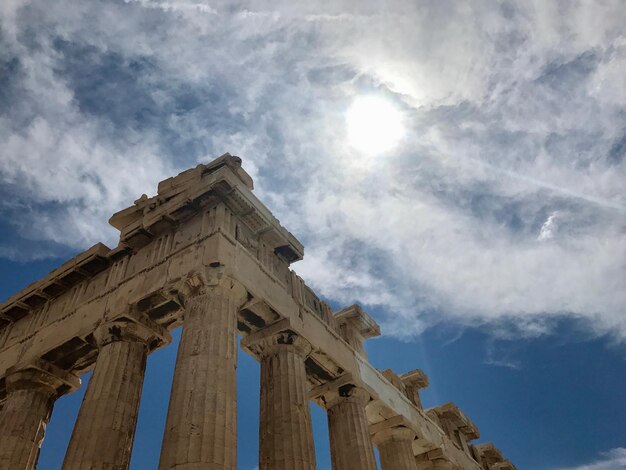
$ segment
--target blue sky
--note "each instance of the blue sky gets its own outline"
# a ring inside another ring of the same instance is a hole
[[[287,2],[97,1],[89,2],[6,0],[0,3],[0,293],[5,298],[98,240],[115,247],[117,234],[106,222],[113,212],[129,205],[143,193],[154,194],[158,181],[229,151],[242,157],[255,182],[257,194],[306,247],[305,259],[293,268],[336,307],[360,301],[383,327],[383,337],[369,342],[370,360],[378,367],[404,371],[420,366],[432,377],[426,405],[455,401],[520,469],[614,469],[626,467],[625,343],[626,269],[626,10],[622,1],[421,2]],[[172,346],[151,357],[133,464],[134,469],[155,468],[175,350]],[[403,134],[391,149],[372,156],[348,143],[346,112],[362,96],[375,96],[391,104],[402,117]],[[240,370],[241,469],[255,468],[258,367],[242,354]],[[82,392],[60,399],[42,452],[41,469],[58,469]],[[319,469],[329,468],[323,414],[315,412]]]

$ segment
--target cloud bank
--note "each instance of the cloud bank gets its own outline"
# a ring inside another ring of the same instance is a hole
[[[450,321],[464,325],[490,325],[501,334],[532,336],[549,332],[552,319],[567,316],[583,320],[593,333],[626,338],[626,269],[626,124],[626,60],[625,11],[621,2],[474,2],[470,5],[439,1],[411,3],[347,2],[294,4],[257,1],[221,2],[97,1],[79,5],[65,1],[9,1],[0,4],[0,192],[0,223],[7,235],[0,256],[16,257],[16,244],[25,258],[47,246],[52,257],[64,246],[76,249],[101,240],[114,245],[116,232],[105,224],[110,214],[155,188],[158,180],[228,151],[240,155],[255,179],[258,195],[306,246],[306,258],[295,267],[321,294],[342,303],[357,301],[380,308],[386,334],[412,335],[437,322]],[[366,94],[385,98],[401,111],[406,130],[395,149],[372,157],[347,144],[345,114],[355,99]]]

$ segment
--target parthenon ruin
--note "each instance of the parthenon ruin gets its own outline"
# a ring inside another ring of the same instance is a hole
[[[200,165],[159,183],[157,196],[139,198],[132,206],[113,215],[109,223],[121,232],[117,248],[96,244],[7,300],[0,308],[0,470],[35,469],[54,400],[79,388],[81,374],[93,369],[64,460],[63,470],[125,469],[129,467],[147,355],[170,342],[170,330],[182,327],[158,470],[237,469],[236,366],[239,336],[242,349],[257,359],[261,366],[259,452],[260,470],[311,470],[316,468],[309,399],[327,411],[333,470],[376,470],[375,446],[378,450],[382,470],[415,470],[438,469],[490,470],[516,469],[493,444],[469,444],[480,436],[477,426],[452,402],[424,410],[419,391],[430,383],[420,369],[403,373],[376,370],[368,361],[363,342],[380,334],[379,325],[357,304],[334,313],[289,266],[303,257],[303,247],[253,194],[253,180],[242,168],[240,158],[226,154],[210,163]]]

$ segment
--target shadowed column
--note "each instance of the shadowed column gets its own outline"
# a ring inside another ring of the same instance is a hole
[[[159,466],[159,470],[236,469],[237,435],[236,380],[237,352],[237,340],[236,320],[237,310],[246,298],[246,291],[229,279],[223,279],[215,285],[209,286],[204,285],[188,286],[190,290],[186,295],[183,328],[174,375]]]
[[[262,330],[246,337],[243,344],[261,356],[261,387],[260,410],[259,459],[259,470],[314,470],[316,466],[310,411],[308,400],[305,361],[312,348],[307,341],[290,332],[282,332],[266,336]]]
[[[144,319],[142,324],[124,320],[106,323],[93,332],[99,348],[95,369],[89,383],[70,442],[63,465],[63,470],[126,470],[129,466],[149,346],[156,341],[169,341],[169,334],[161,327]]]
[[[54,401],[63,393],[77,389],[80,383],[79,379],[72,374],[62,371],[51,365],[41,362],[28,368],[11,372],[6,376],[7,399],[0,413],[0,470],[30,470],[35,468],[41,443],[44,437],[46,425],[50,417]]]
[[[331,454],[333,470],[351,470],[355,469],[370,470],[377,470],[365,407],[370,400],[369,392],[350,384],[339,387],[334,397],[327,401],[328,419]]]
[[[381,431],[375,434],[373,440],[379,451],[381,466],[382,470],[416,470],[415,458],[412,449],[412,444],[415,434],[413,431],[405,427],[399,426],[400,427],[389,428]]]

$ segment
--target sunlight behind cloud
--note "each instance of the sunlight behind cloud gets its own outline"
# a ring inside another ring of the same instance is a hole
[[[535,336],[546,329],[544,318],[572,314],[588,319],[593,331],[626,337],[624,271],[625,236],[623,228],[626,133],[623,124],[624,14],[619,0],[592,6],[580,1],[559,9],[544,2],[521,2],[498,9],[479,3],[467,8],[447,9],[397,4],[388,15],[375,15],[375,4],[352,6],[340,1],[331,7],[298,4],[277,16],[272,5],[257,1],[240,11],[226,3],[210,2],[221,21],[206,21],[201,0],[102,2],[67,9],[67,0],[55,0],[40,8],[38,2],[0,2],[0,22],[4,33],[0,64],[8,66],[7,93],[0,93],[0,189],[12,196],[0,203],[0,216],[14,239],[0,244],[0,257],[37,258],[51,246],[56,256],[100,242],[116,244],[118,235],[106,222],[109,216],[168,176],[228,150],[238,153],[255,180],[257,194],[306,245],[308,255],[296,270],[324,296],[343,302],[363,301],[383,306],[397,322],[384,325],[388,334],[415,334],[442,318],[455,322],[491,325],[514,318],[517,332]],[[33,41],[19,40],[32,33]]]
[[[346,113],[347,137],[350,145],[366,155],[376,155],[390,150],[395,147],[404,133],[401,112],[388,101],[380,97],[374,96],[361,96],[354,101]]]

